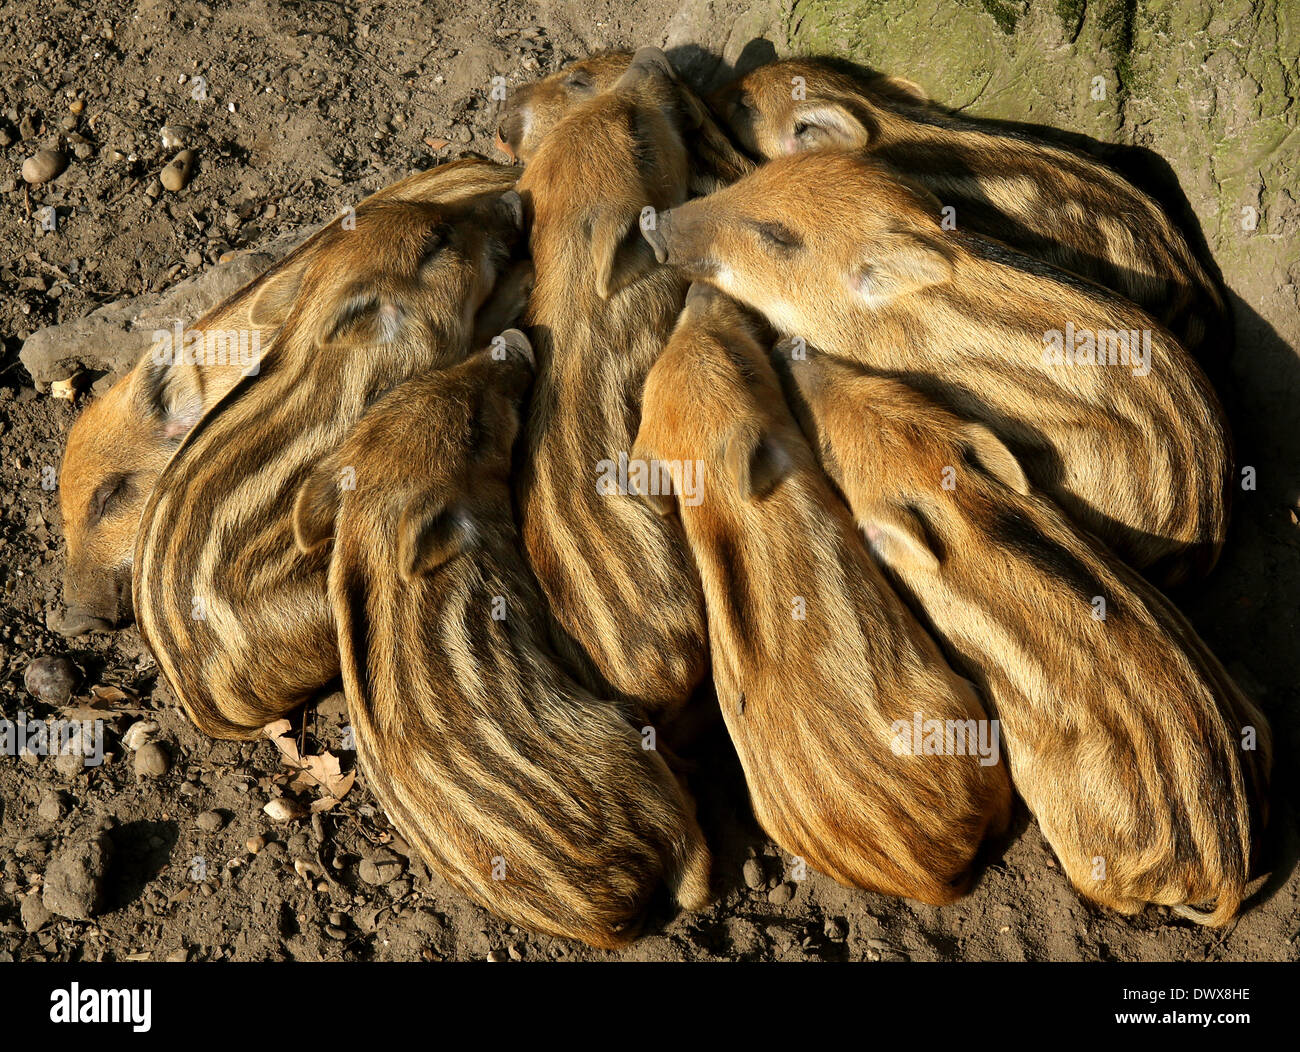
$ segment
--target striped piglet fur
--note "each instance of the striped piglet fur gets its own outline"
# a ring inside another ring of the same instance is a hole
[[[328,591],[337,622],[345,691],[360,759],[374,792],[396,824],[445,879],[511,923],[612,949],[633,939],[650,895],[664,879],[684,907],[701,908],[708,900],[709,856],[686,794],[622,706],[586,693],[560,669],[537,614],[545,603],[522,557],[509,490],[511,452],[532,370],[531,351],[521,332],[510,330],[497,350],[476,353],[462,364],[411,379],[371,407],[343,446],[309,477],[294,508],[299,543],[316,548],[333,535]]]
[[[61,631],[69,635],[117,627],[130,620],[133,558],[143,509],[161,473],[190,430],[245,374],[259,367],[206,350],[202,361],[157,361],[152,347],[104,396],[93,401],[71,428],[60,474],[60,498],[68,556],[62,589],[67,611]],[[336,240],[348,217],[343,215],[188,327],[187,334],[245,334],[250,347],[267,348],[292,306],[307,264],[323,250],[322,242]],[[506,188],[512,176],[493,166],[471,164],[420,172],[374,193],[367,201],[442,199]],[[514,320],[512,316],[489,326],[494,333]]]
[[[617,490],[617,466],[631,451],[645,375],[663,347],[682,305],[685,283],[676,275],[657,267],[637,232],[643,208],[666,209],[685,198],[689,163],[679,126],[678,88],[663,53],[643,48],[616,86],[571,111],[543,141],[518,184],[532,223],[530,245],[537,278],[526,316],[539,363],[517,488],[524,542],[554,617],[556,646],[588,688],[629,701],[671,735],[670,725],[707,669],[702,597],[678,535],[638,501]]]
[[[633,51],[607,51],[573,62],[545,78],[513,89],[500,115],[496,146],[513,160],[529,163],[547,136],[563,118],[593,98],[617,85],[633,63]],[[692,195],[709,193],[751,171],[755,163],[739,150],[704,102],[674,73],[665,55],[662,65],[677,83],[677,103],[681,130],[690,158],[689,191]]]
[[[796,404],[826,468],[850,503],[858,523],[901,590],[925,616],[954,663],[977,683],[998,713],[1015,783],[1077,889],[1093,901],[1130,914],[1150,903],[1172,906],[1194,920],[1221,926],[1235,917],[1265,820],[1272,747],[1269,724],[1169,602],[1030,487],[1014,455],[984,426],[962,421],[906,386],[825,356],[788,358]]]
[[[325,557],[295,548],[290,518],[294,495],[313,465],[336,448],[368,404],[397,383],[424,369],[464,359],[479,310],[488,298],[520,231],[521,212],[508,169],[478,161],[464,161],[442,168],[417,200],[374,200],[357,208],[355,228],[327,228],[292,290],[292,306],[257,375],[243,379],[195,426],[160,478],[143,513],[135,557],[134,600],[138,623],[168,683],[199,728],[213,737],[248,737],[308,698],[339,673],[334,627],[325,592]],[[276,282],[264,294],[285,294]]]
[[[1231,325],[1224,295],[1160,205],[1111,169],[1078,152],[1038,140],[1012,129],[948,114],[927,100],[917,85],[894,78],[852,72],[833,60],[792,59],[758,67],[721,91],[714,102],[744,146],[765,159],[811,149],[851,149],[881,161],[934,194],[960,229],[997,239],[1018,250],[1096,282],[1132,300],[1173,333],[1216,379],[1224,372],[1231,345]]]
[[[677,512],[703,582],[715,683],[723,717],[739,755],[758,821],[779,846],[842,883],[937,904],[954,901],[971,885],[973,861],[984,835],[1002,829],[1009,814],[1010,782],[995,748],[979,756],[974,738],[990,724],[972,687],[949,669],[936,646],[877,571],[847,511],[828,484],[783,400],[778,380],[739,306],[705,286],[695,286],[671,341],[650,374],[634,459],[647,467],[639,491],[662,515]],[[900,729],[912,727],[917,713],[954,736],[951,754],[931,754],[902,747]]]
[[[1082,525],[1103,538],[1130,564],[1172,582],[1212,567],[1225,537],[1230,466],[1229,433],[1219,402],[1201,370],[1170,334],[1134,305],[1089,282],[972,234],[942,230],[934,203],[876,162],[843,152],[813,151],[773,160],[728,188],[660,215],[655,228],[644,232],[662,258],[695,278],[706,280],[765,315],[782,334],[923,389],[964,417],[986,423],[1020,456],[1031,479]]]

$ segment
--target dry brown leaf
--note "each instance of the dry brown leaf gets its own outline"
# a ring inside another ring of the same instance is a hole
[[[105,685],[95,685],[90,688],[91,700],[91,705],[97,707],[111,707],[120,705],[126,702],[135,701],[136,695],[115,685],[107,684]]]
[[[291,735],[291,723],[287,720],[280,720],[265,727],[264,732],[278,748],[286,765],[294,771],[288,786],[296,792],[309,788],[319,788],[336,803],[349,791],[355,781],[355,772],[344,775],[341,771],[339,758],[328,751],[318,755],[303,756]],[[320,809],[327,810],[335,804]]]

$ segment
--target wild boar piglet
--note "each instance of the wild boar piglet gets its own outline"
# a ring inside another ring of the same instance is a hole
[[[907,80],[854,69],[836,60],[801,58],[772,63],[749,72],[715,95],[712,101],[744,147],[765,159],[813,149],[850,149],[884,162],[933,193],[957,227],[999,240],[1031,256],[1079,274],[1129,298],[1167,327],[1216,379],[1222,379],[1232,342],[1231,322],[1223,293],[1161,205],[1110,168],[1086,155],[989,122],[981,123],[950,114],[929,101],[919,86]]]
[[[299,492],[293,516],[299,544],[315,550],[333,537],[328,591],[336,619],[349,716],[368,783],[401,831],[447,881],[511,923],[612,949],[631,940],[654,889],[665,879],[681,904],[696,909],[708,901],[709,857],[689,798],[626,711],[579,688],[559,667],[536,613],[544,602],[521,554],[510,502],[511,453],[533,370],[531,348],[521,332],[510,330],[493,346],[450,368],[424,373],[395,388],[369,409],[343,445],[317,467]]]
[[[779,846],[841,883],[936,904],[951,902],[967,891],[980,841],[1006,824],[1011,790],[993,726],[970,684],[950,670],[936,646],[876,569],[843,503],[835,496],[783,400],[778,381],[745,311],[715,290],[696,285],[667,348],[650,373],[629,479],[648,504],[681,525],[703,582],[714,678],[723,716],[742,764],[757,819]]]
[[[1128,914],[1157,902],[1203,923],[1226,925],[1239,909],[1266,814],[1272,739],[1268,723],[1169,601],[1032,489],[1015,456],[984,424],[965,422],[905,385],[824,355],[803,356],[783,343],[796,411],[874,551],[901,592],[924,616],[957,668],[975,681],[996,712],[1015,784],[1076,888],[1089,899]]]
[[[496,146],[512,161],[530,163],[547,135],[564,117],[602,93],[613,89],[632,65],[634,54],[629,51],[607,51],[573,62],[543,79],[511,89],[500,112]],[[738,148],[701,98],[676,74],[665,56],[666,71],[677,83],[676,102],[682,130],[691,157],[690,188],[692,194],[706,194],[752,170],[755,163]]]
[[[627,700],[666,734],[707,669],[702,597],[679,536],[619,483],[635,432],[644,377],[669,335],[683,302],[684,282],[677,274],[657,266],[637,231],[644,217],[685,200],[689,167],[674,76],[661,52],[644,48],[615,86],[569,113],[545,139],[518,184],[531,220],[530,247],[537,277],[526,316],[539,364],[516,486],[525,545],[550,607],[556,647],[590,690]]]
[[[339,444],[369,403],[410,375],[465,358],[480,308],[487,303],[521,230],[522,210],[507,168],[476,161],[446,166],[442,177],[458,192],[469,167],[476,182],[492,172],[501,180],[493,191],[440,201],[377,200],[357,208],[354,223],[328,229],[300,276],[286,274],[292,305],[256,376],[245,377],[195,426],[163,472],[144,509],[135,556],[134,597],[138,623],[170,687],[200,729],[214,737],[251,737],[339,675],[333,620],[325,593],[325,558],[296,550],[290,522],[294,496],[306,473]],[[288,294],[275,283],[263,295]]]
[[[1224,539],[1231,458],[1226,420],[1204,374],[1177,341],[1137,307],[1089,282],[973,234],[942,230],[935,201],[877,162],[844,152],[813,151],[773,160],[730,187],[661,214],[644,234],[660,258],[689,276],[707,281],[764,314],[782,334],[921,388],[966,418],[987,424],[1017,453],[1032,480],[1084,527],[1104,538],[1128,563],[1172,582],[1212,567]]]
[[[88,406],[71,428],[60,472],[60,498],[67,557],[62,589],[66,611],[60,629],[66,635],[112,630],[132,620],[131,573],[141,514],[159,476],[190,430],[244,375],[258,372],[261,357],[290,310],[309,260],[352,219],[346,212],[247,285],[194,322],[155,332],[155,341],[129,373]],[[471,163],[448,165],[415,174],[375,193],[361,205],[380,200],[449,201],[509,188],[514,174],[498,166]],[[486,320],[485,328],[497,333],[517,319],[522,300],[512,309],[503,296],[498,316]]]

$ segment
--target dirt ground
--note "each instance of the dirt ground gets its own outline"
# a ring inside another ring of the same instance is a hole
[[[1238,923],[1211,932],[1157,910],[1127,919],[1089,907],[1071,889],[1024,809],[968,899],[941,909],[845,889],[816,874],[792,881],[786,862],[756,828],[726,734],[712,733],[694,755],[701,819],[715,852],[714,906],[683,916],[661,902],[640,941],[618,955],[512,929],[467,902],[407,854],[361,779],[333,810],[285,824],[262,811],[273,798],[315,798],[286,784],[286,767],[272,742],[220,743],[202,737],[173,705],[134,629],[65,641],[57,632],[63,559],[56,490],[45,488],[78,407],[38,389],[17,356],[30,334],[126,297],[150,295],[205,270],[221,257],[328,220],[369,191],[467,148],[491,154],[493,76],[518,84],[601,47],[693,42],[675,55],[704,80],[718,80],[740,52],[784,51],[797,27],[787,4],[772,8],[772,33],[747,50],[759,3],[657,0],[625,7],[607,0],[322,2],[138,0],[110,9],[95,3],[0,2],[0,336],[0,714],[9,719],[89,713],[108,722],[106,763],[95,767],[0,755],[0,960],[551,960],[1295,960],[1300,916],[1292,763],[1300,730],[1296,606],[1300,553],[1296,498],[1296,345],[1263,319],[1296,298],[1296,275],[1244,266],[1230,274],[1240,333],[1231,403],[1243,462],[1259,467],[1260,487],[1242,493],[1228,550],[1210,582],[1177,599],[1227,666],[1274,720],[1278,756],[1272,875]],[[294,725],[308,753],[331,752],[352,769],[341,694],[326,697]],[[73,700],[59,710],[24,689],[25,669],[40,656],[68,656],[77,669]],[[156,723],[168,770],[143,777],[121,734],[141,719]],[[165,125],[199,153],[198,169],[184,191],[163,191],[157,173],[178,148],[162,146]],[[73,919],[47,911],[41,890],[52,881],[101,898],[92,919]],[[23,160],[55,143],[71,161],[57,180],[28,189],[19,173]],[[1141,141],[1141,133],[1123,124],[1113,141]],[[57,230],[42,229],[44,207],[57,213]]]

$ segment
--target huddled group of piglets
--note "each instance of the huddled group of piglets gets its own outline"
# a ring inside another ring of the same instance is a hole
[[[719,711],[740,759],[757,820],[789,858],[855,887],[945,905],[970,889],[984,842],[1005,830],[1017,792],[1082,896],[1127,914],[1154,903],[1215,926],[1235,917],[1259,862],[1272,755],[1269,725],[1158,587],[1191,581],[1212,569],[1224,539],[1233,466],[1229,432],[1209,375],[1221,376],[1231,336],[1223,294],[1154,200],[1082,153],[946,113],[911,84],[820,59],[765,64],[703,100],[658,49],[595,55],[510,95],[499,124],[509,166],[471,156],[410,177],[371,196],[196,323],[181,349],[150,354],[80,416],[69,438],[60,487],[68,546],[66,632],[109,630],[134,617],[169,687],[198,726],[213,737],[250,738],[341,677],[362,769],[394,823],[443,878],[510,922],[612,948],[631,940],[661,883],[689,910],[708,905],[711,861],[688,784],[690,743]],[[254,334],[263,349],[253,368],[212,334]]]

